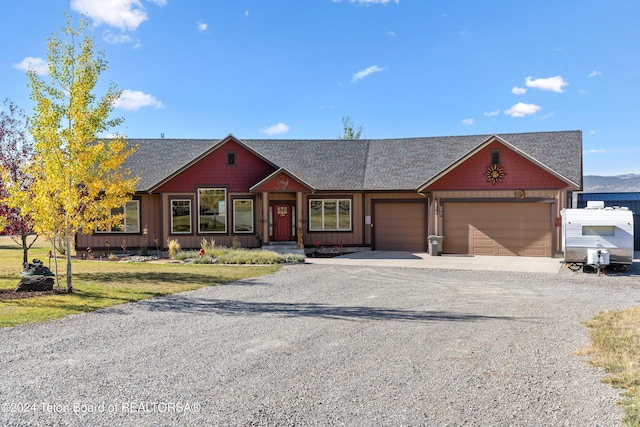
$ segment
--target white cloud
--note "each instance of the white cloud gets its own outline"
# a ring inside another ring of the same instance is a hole
[[[258,132],[269,135],[276,135],[285,133],[289,131],[290,130],[289,126],[283,123],[280,123],[273,125],[265,129],[261,128]]]
[[[249,16],[250,12],[251,11],[247,10],[244,12],[244,16],[247,17]]]
[[[198,31],[206,31],[208,28],[208,24],[205,23],[201,21],[198,21],[197,23],[197,27]]]
[[[592,154],[603,153],[607,151],[604,149],[589,149],[591,150],[587,150],[583,151],[583,154]]]
[[[32,70],[38,75],[48,75],[48,65],[42,58],[26,57],[19,63],[14,65],[15,68],[26,71]]]
[[[514,105],[508,110],[505,110],[504,113],[512,117],[523,117],[534,114],[539,111],[541,107],[534,104],[518,103]]]
[[[499,116],[500,110],[494,110],[496,111],[486,112],[483,114],[487,117]]]
[[[140,0],[71,0],[70,7],[77,12],[85,14],[93,20],[95,25],[105,24],[126,31],[135,31],[142,22],[149,20],[144,7]],[[159,6],[166,6],[166,0],[147,0]]]
[[[592,71],[589,75],[589,77],[593,77],[600,76],[602,73],[599,71],[596,70]]]
[[[387,35],[391,37],[395,37],[396,35],[397,34],[393,31],[389,31],[388,30]]]
[[[522,95],[526,94],[527,90],[526,88],[514,87],[512,89],[512,93],[516,95]]]
[[[463,119],[462,122],[463,125],[468,126],[473,125],[474,121],[474,119],[473,118],[469,118],[467,119]]]
[[[373,73],[378,72],[384,71],[384,69],[379,67],[376,65],[367,68],[363,70],[359,71],[352,76],[352,82],[356,82]]]
[[[129,36],[130,35],[122,34],[114,34],[114,33],[110,31],[106,31],[103,38],[107,43],[112,44],[129,43],[133,43],[134,39]]]
[[[590,135],[595,135],[596,133],[596,131],[592,130],[590,131],[589,132]]]
[[[546,78],[532,79],[532,77],[525,77],[525,83],[527,87],[536,88],[542,90],[548,91],[552,91],[560,93],[564,92],[564,86],[569,84],[560,76],[553,76],[555,77]]]
[[[102,138],[113,139],[122,138],[126,138],[126,135],[124,134],[119,133],[115,132],[117,133],[108,133],[103,135]]]
[[[128,111],[135,110],[148,106],[152,106],[156,108],[165,108],[161,101],[157,100],[154,96],[147,94],[141,91],[134,91],[126,89],[128,90],[123,90],[121,96],[114,103],[114,107],[123,109]]]

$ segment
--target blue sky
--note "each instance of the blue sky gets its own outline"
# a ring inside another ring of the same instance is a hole
[[[583,130],[584,174],[614,175],[640,172],[640,2],[634,0],[594,1],[441,0],[269,0],[2,0],[0,4],[2,52],[0,59],[0,98],[10,98],[28,112],[31,106],[25,68],[46,65],[46,38],[63,28],[65,10],[77,17],[83,11],[92,24],[89,29],[108,59],[110,68],[100,77],[103,87],[112,82],[124,92],[113,113],[126,119],[117,131],[131,138],[190,138],[221,138],[231,133],[242,139],[265,138],[299,139],[336,138],[342,134],[341,117],[350,116],[355,124],[363,126],[365,138],[387,138],[566,130]]]

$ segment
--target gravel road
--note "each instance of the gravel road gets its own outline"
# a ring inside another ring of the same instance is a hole
[[[441,426],[478,425],[619,426],[623,411],[616,405],[619,392],[600,382],[603,374],[573,352],[589,345],[588,331],[579,324],[602,310],[640,305],[640,277],[565,274],[507,273],[322,265],[294,265],[268,276],[106,309],[46,323],[0,329],[0,425],[122,426],[207,425],[418,425]]]

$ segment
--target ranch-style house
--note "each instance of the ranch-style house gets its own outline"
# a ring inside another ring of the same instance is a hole
[[[553,257],[561,253],[560,211],[570,206],[573,192],[582,190],[582,134],[580,130],[486,135],[362,140],[242,140],[230,134],[221,140],[201,139],[129,139],[128,143],[138,148],[125,164],[139,179],[135,196],[124,207],[124,224],[111,230],[76,236],[76,248],[80,254],[90,246],[94,252],[118,247],[122,241],[131,249],[142,247],[166,249],[168,239],[177,239],[183,248],[199,248],[202,239],[213,240],[218,245],[254,248],[288,241],[311,252],[317,248],[338,245],[345,251],[380,250],[426,252],[429,235],[441,236],[444,254],[511,255]]]

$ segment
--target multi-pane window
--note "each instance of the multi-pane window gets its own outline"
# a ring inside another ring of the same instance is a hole
[[[123,207],[114,209],[111,210],[111,215],[122,215],[122,221],[116,224],[113,224],[109,230],[100,229],[99,232],[106,233],[112,232],[117,233],[140,233],[140,217],[139,200],[132,200],[127,202]]]
[[[309,227],[310,231],[347,231],[351,230],[351,199],[315,199],[309,201]]]
[[[198,208],[199,212],[198,221],[199,232],[204,233],[223,233],[227,231],[227,217],[226,194],[226,189],[214,188],[202,188],[198,190]]]
[[[254,229],[254,218],[253,199],[233,199],[233,233],[253,233]]]
[[[191,199],[175,199],[171,201],[171,233],[191,233]]]

